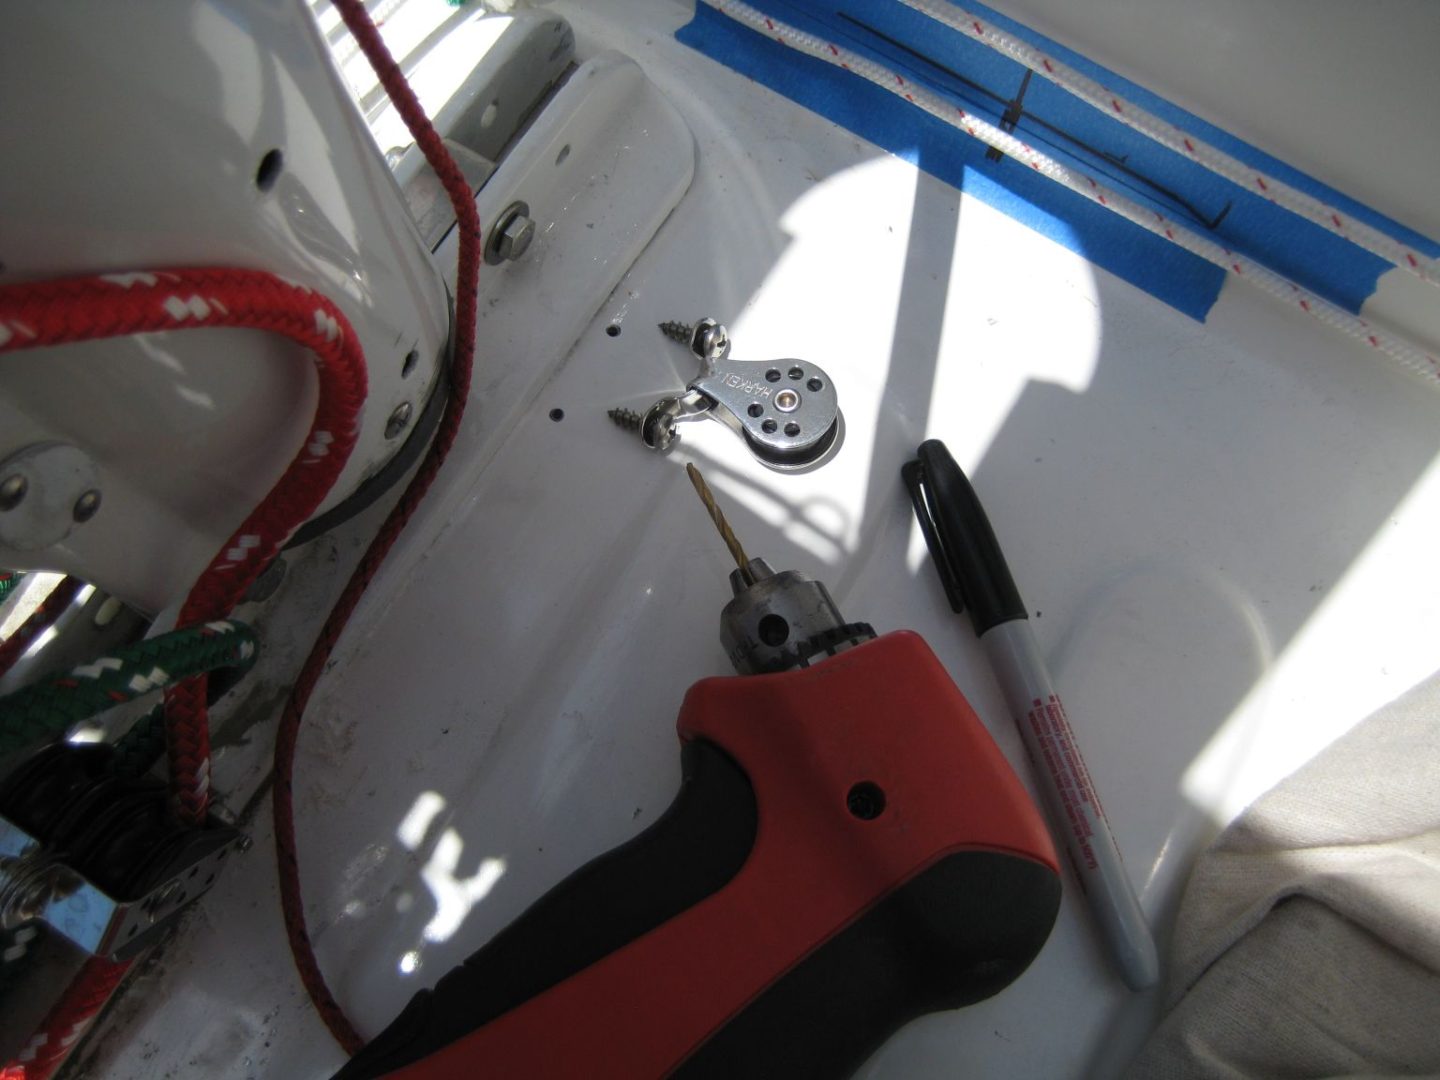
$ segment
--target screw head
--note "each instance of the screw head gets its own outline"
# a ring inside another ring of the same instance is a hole
[[[774,401],[775,407],[779,411],[787,413],[792,412],[800,405],[800,396],[794,390],[786,389],[776,394]]]
[[[403,402],[394,409],[387,421],[384,434],[387,439],[393,439],[402,433],[408,426],[413,410],[412,405],[408,402]]]
[[[692,330],[690,343],[690,349],[697,358],[707,362],[722,357],[729,346],[728,332],[725,327],[709,317],[699,320]]]
[[[78,523],[83,523],[93,518],[100,507],[102,499],[101,492],[97,489],[90,489],[81,494],[74,505],[72,513],[73,519]]]
[[[17,473],[0,480],[0,511],[7,511],[15,509],[23,500],[28,491],[28,480],[24,475]]]

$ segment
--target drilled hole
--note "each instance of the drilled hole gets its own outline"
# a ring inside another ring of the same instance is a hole
[[[753,403],[747,408],[748,415],[754,418],[758,418],[762,416],[764,411],[763,406],[758,403]]]
[[[779,382],[782,376],[781,376],[780,370],[771,368],[766,373],[766,379],[770,382]]]
[[[270,192],[283,170],[284,161],[282,152],[278,149],[271,149],[261,159],[255,174],[255,182],[257,189],[263,193]]]
[[[804,377],[804,370],[799,367],[792,367],[788,373],[789,377],[793,380],[798,380]]]
[[[818,392],[823,389],[823,384],[822,380],[816,377],[812,377],[806,384],[808,389],[812,392]]]
[[[401,374],[402,378],[408,377],[413,371],[418,362],[419,358],[418,350],[413,349],[407,353],[402,362]]]
[[[777,424],[775,420],[771,419],[766,419],[762,424],[762,430],[767,434],[773,434],[777,429]]]
[[[559,150],[555,159],[555,164],[557,167],[563,164],[570,154],[571,150],[571,146],[568,143]]]
[[[620,336],[621,332],[621,328],[619,324],[612,323],[606,327],[605,332],[607,336],[614,337]]]
[[[551,420],[558,423],[564,419],[565,415],[564,410],[557,407],[550,410],[548,415]]]
[[[790,422],[785,425],[784,431],[787,436],[794,437],[800,434],[801,429],[798,423]]]

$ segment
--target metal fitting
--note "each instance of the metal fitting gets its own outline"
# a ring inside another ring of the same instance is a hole
[[[751,558],[746,569],[731,571],[730,581],[734,597],[721,612],[720,640],[736,671],[742,675],[766,674],[806,665],[874,637],[874,631],[866,624],[847,624],[824,585],[795,570],[776,573],[763,558]]]
[[[10,930],[38,918],[89,953],[114,959],[129,959],[145,948],[184,910],[187,904],[210,888],[238,837],[233,829],[215,822],[194,833],[186,849],[178,853],[153,887],[138,895],[118,897],[66,863],[20,826],[0,815],[0,928]]]
[[[530,218],[528,204],[523,201],[516,201],[503,211],[493,227],[485,249],[485,263],[495,266],[503,262],[517,260],[523,256],[533,241],[536,229],[535,222]]]
[[[102,498],[101,493],[98,489],[90,489],[81,494],[74,505],[72,515],[75,522],[82,523],[89,521],[96,513],[100,507]]]
[[[0,462],[0,545],[23,551],[39,551],[62,541],[80,525],[93,518],[101,505],[98,470],[89,455],[77,447],[63,442],[39,442],[20,448]]]
[[[0,484],[0,511],[9,511],[18,506],[23,500],[29,488],[28,480],[24,475],[16,473],[6,477]]]
[[[730,343],[727,329],[712,318],[706,317],[696,323],[690,332],[689,349],[698,359],[707,364],[724,357],[729,348]]]
[[[0,857],[0,929],[11,930],[40,916],[52,898],[65,891],[65,869],[50,859],[36,847],[30,847],[17,856]],[[75,887],[72,881],[70,891]]]
[[[384,434],[386,439],[394,439],[408,427],[413,410],[412,405],[408,402],[403,402],[394,409],[387,420]]]

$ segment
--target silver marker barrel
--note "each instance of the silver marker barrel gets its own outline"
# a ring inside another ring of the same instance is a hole
[[[1160,969],[1157,950],[1060,699],[1053,686],[1026,618],[999,623],[980,637],[1022,737],[1050,816],[1053,830],[1064,845],[1095,918],[1127,985],[1138,991],[1156,983]]]

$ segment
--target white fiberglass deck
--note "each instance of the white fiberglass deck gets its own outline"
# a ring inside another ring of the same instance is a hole
[[[1136,886],[1162,944],[1195,852],[1252,798],[1436,666],[1440,566],[1431,555],[1440,508],[1440,397],[1338,335],[1231,282],[1202,326],[991,209],[674,42],[686,5],[554,3],[575,27],[581,59],[607,46],[632,56],[686,119],[698,146],[693,186],[577,340],[536,348],[566,282],[546,272],[546,244],[486,284],[469,433],[361,609],[311,707],[298,758],[297,815],[305,890],[321,963],[360,1030],[370,1033],[575,867],[653,823],[677,787],[676,709],[692,681],[729,670],[716,636],[728,558],[683,474],[686,460],[701,466],[750,552],[825,580],[848,618],[923,633],[1023,776],[1022,748],[968,624],[948,612],[897,473],[922,438],[943,437],[980,492],[1008,556]],[[1438,97],[1436,65],[1406,61],[1410,40],[1437,37],[1434,10],[1402,4],[1348,50],[1308,22],[1282,34],[1241,4],[1169,5],[1165,33],[1101,3],[1082,21],[1061,4],[1026,2],[1007,10],[1424,232],[1440,231],[1431,185],[1440,157],[1395,109]],[[342,1061],[294,976],[281,928],[266,801],[251,827],[258,840],[121,1004],[91,1051],[97,1076],[326,1076]],[[994,1000],[907,1027],[861,1071],[867,1079],[1115,1075],[1152,1024],[1160,993],[1133,995],[1117,980],[1070,880],[1054,935],[1029,971]],[[845,443],[833,463],[799,477],[763,469],[720,424],[691,424],[676,454],[652,455],[606,420],[607,407],[643,404],[692,377],[686,353],[659,336],[656,322],[711,314],[729,325],[736,358],[810,357],[833,373],[846,421]],[[269,755],[268,727],[216,755],[216,787],[243,803]],[[1222,76],[1170,33],[1209,21],[1233,36]],[[492,396],[500,372],[553,367],[553,377],[520,399]],[[1330,143],[1308,100],[1339,81],[1347,93],[1327,114],[1347,132]],[[1273,71],[1243,84],[1264,57]]]

